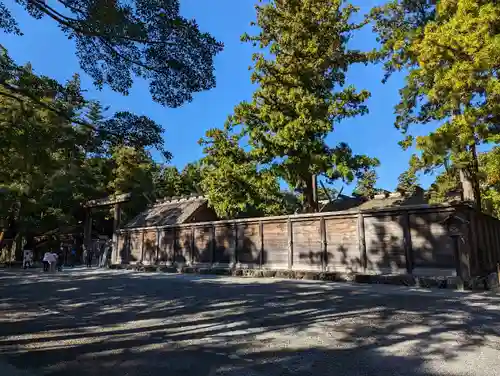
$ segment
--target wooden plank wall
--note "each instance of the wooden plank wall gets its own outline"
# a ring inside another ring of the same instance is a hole
[[[447,232],[442,223],[450,213],[444,212],[429,212],[421,213],[417,212],[409,215],[410,232],[413,256],[413,264],[414,268],[433,268],[431,267],[445,268],[453,265],[454,259],[454,246],[452,241],[447,234]]]
[[[475,253],[476,261],[476,274],[485,274],[496,270],[498,262],[500,264],[500,221],[490,216],[483,214],[477,214],[472,217],[472,224],[474,240],[476,245]]]
[[[188,265],[205,265],[223,267],[279,269],[313,271],[367,273],[375,274],[386,273],[398,274],[428,272],[450,274],[455,271],[455,245],[447,233],[444,221],[450,214],[460,210],[456,208],[426,207],[428,208],[385,211],[329,213],[269,218],[187,224],[175,227],[120,232],[118,239],[120,254],[128,247],[128,258],[115,258],[119,262],[141,262],[145,264]],[[489,216],[477,214],[466,209],[463,216],[471,219],[470,232],[462,241],[461,251],[466,253],[462,261],[472,275],[490,269],[500,261],[500,221]]]
[[[364,217],[365,236],[367,260],[367,270],[372,273],[396,273],[403,274],[406,270],[406,261],[404,241],[404,228],[403,215],[396,213],[391,213],[388,215],[369,215]]]
[[[288,269],[288,225],[286,220],[281,221],[265,222],[262,225],[262,251],[261,266],[265,268],[274,269]]]
[[[236,225],[237,231],[236,235],[237,241],[237,245],[236,260],[238,267],[251,268],[261,267],[261,251],[262,247],[260,229],[260,223],[239,223]]]

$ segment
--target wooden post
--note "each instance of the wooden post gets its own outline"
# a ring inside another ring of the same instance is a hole
[[[483,242],[482,241],[483,233],[481,223],[481,219],[476,211],[474,215],[474,230],[476,243],[476,247],[478,258],[478,262],[480,274],[484,273],[486,266],[487,261],[485,257],[484,247],[482,247]]]
[[[88,249],[89,248],[91,243],[92,229],[92,215],[91,208],[86,208],[85,214],[84,231],[84,244],[87,248]]]
[[[452,239],[454,249],[455,261],[455,265],[457,277],[457,289],[459,290],[463,290],[464,288],[464,282],[462,270],[462,264],[460,255],[459,244],[459,237],[457,236],[453,236]]]
[[[238,255],[238,225],[235,221],[235,223],[233,223],[234,233],[234,258],[233,267],[235,267],[239,264]]]
[[[490,244],[489,248],[489,252],[492,262],[493,269],[496,268],[497,261],[496,252],[496,243],[494,227],[493,219],[492,218],[488,216],[488,229]]]
[[[158,264],[159,260],[160,248],[160,240],[161,242],[160,235],[161,233],[159,229],[157,229],[156,232],[156,251],[155,264]]]
[[[118,249],[118,235],[117,231],[118,231],[120,227],[121,213],[121,207],[120,203],[115,203],[114,206],[113,226],[112,245],[112,259],[114,263],[116,263],[119,250]]]
[[[317,175],[313,174],[315,175],[312,175],[312,192],[314,205],[312,209],[313,209],[314,212],[317,212],[318,210],[317,188]]]
[[[141,263],[145,262],[144,261],[144,238],[145,230],[141,230],[141,236],[140,234],[141,242]]]
[[[211,261],[210,259],[211,266],[213,266],[215,258],[216,244],[215,230],[215,226],[213,223],[210,228],[211,229],[210,236],[210,241]]]
[[[489,223],[489,219],[486,215],[482,215],[483,229],[484,229],[483,234],[485,245],[488,264],[487,270],[490,271],[493,269],[494,264],[492,251],[491,246],[491,235]]]
[[[326,226],[324,217],[320,217],[320,228],[321,248],[321,261],[322,271],[325,272],[326,270],[328,260],[327,259],[327,251],[326,230]]]
[[[360,211],[357,216],[357,228],[358,246],[360,254],[361,266],[365,272],[366,272],[368,265],[367,255],[366,251],[365,232],[364,219],[363,215]]]
[[[261,221],[259,221],[259,227],[260,245],[260,254],[259,261],[261,269],[263,267],[264,259],[264,229],[263,222]]]
[[[453,245],[455,266],[457,278],[457,286],[459,289],[463,289],[464,281],[469,279],[471,275],[470,270],[470,253],[471,251],[470,242],[467,241],[468,235],[467,229],[471,223],[454,213],[444,220],[448,234],[451,239]]]
[[[288,268],[290,271],[293,267],[293,224],[290,218],[289,217],[287,222],[288,242]]]
[[[471,264],[472,268],[472,273],[476,273],[480,272],[481,267],[480,263],[479,254],[478,244],[476,234],[477,234],[476,219],[476,211],[470,210],[472,209],[467,209],[467,218],[469,222],[469,225],[467,233],[467,240],[469,245],[470,259]]]
[[[91,208],[86,208],[85,214],[84,231],[84,251],[82,254],[82,262],[85,262],[87,258],[87,254],[90,250],[92,239],[92,215]]]
[[[194,258],[195,240],[195,227],[193,226],[191,226],[191,241],[190,258],[190,264],[193,265],[194,263]]]
[[[404,239],[403,237],[405,252],[406,268],[408,274],[412,274],[413,270],[413,253],[411,236],[410,225],[409,214],[406,210],[403,215],[403,225]]]
[[[495,241],[495,256],[496,264],[498,265],[500,262],[500,239],[499,237],[500,235],[498,231],[498,224],[496,220],[493,223],[493,230]]]
[[[492,231],[494,239],[493,238],[494,244],[494,255],[495,263],[497,266],[500,261],[499,244],[499,234],[497,230],[498,226],[497,225],[497,220],[493,220],[492,225]]]
[[[460,267],[461,272],[461,276],[464,280],[468,280],[471,276],[470,258],[471,250],[471,244],[467,240],[467,236],[461,236],[454,245],[458,245],[458,256]]]
[[[173,252],[172,263],[175,267],[176,266],[177,260],[177,229],[174,227],[172,227],[172,254]]]

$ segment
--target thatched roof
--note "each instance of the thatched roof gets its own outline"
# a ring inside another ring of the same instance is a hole
[[[389,193],[388,191],[384,191],[383,193],[375,195],[372,199],[366,200],[366,199],[343,196],[336,200],[330,203],[325,203],[324,208],[320,211],[324,212],[333,211],[339,211],[351,209],[366,210],[373,210],[392,207],[406,206],[427,204],[429,202],[425,197],[424,192],[421,188],[417,188],[416,192],[410,196],[406,196],[398,192]]]
[[[339,195],[336,199],[331,202],[327,200],[323,200],[319,202],[320,204],[320,211],[323,212],[339,211],[348,210],[357,207],[365,201],[361,198],[352,197],[344,195]]]
[[[400,195],[396,193],[393,193],[385,197],[376,197],[361,204],[357,208],[361,210],[368,210],[385,208],[392,207],[406,206],[426,204],[428,203],[423,196],[411,196],[407,197]]]
[[[138,215],[124,226],[125,229],[146,227],[165,226],[185,223],[201,208],[207,205],[207,200],[202,196],[190,196],[188,197],[176,197],[159,202]]]

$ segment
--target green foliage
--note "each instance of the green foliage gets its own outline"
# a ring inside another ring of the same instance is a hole
[[[397,191],[407,195],[411,195],[414,194],[416,189],[418,185],[418,178],[417,173],[419,165],[419,158],[415,155],[413,155],[410,161],[410,167],[405,171],[399,175],[398,180]]]
[[[171,197],[176,196],[180,196],[183,192],[183,183],[181,174],[175,166],[166,166],[164,167],[159,167],[155,174],[155,178],[156,194],[158,198]]]
[[[376,171],[372,169],[367,169],[366,171],[362,171],[358,173],[356,186],[352,193],[352,195],[356,197],[372,198],[381,190],[377,188],[376,189],[376,185],[378,177]]]
[[[45,232],[61,226],[75,224],[83,220],[82,202],[112,194],[126,192],[135,193],[132,207],[135,211],[142,210],[147,200],[142,194],[152,195],[154,190],[152,177],[155,166],[147,150],[155,147],[163,151],[160,141],[163,129],[148,118],[122,113],[107,118],[105,108],[98,103],[85,100],[82,95],[78,75],[63,85],[49,78],[36,75],[29,66],[16,66],[4,50],[0,58],[0,63],[9,73],[5,78],[6,85],[0,88],[0,168],[3,172],[0,178],[0,221],[4,230],[6,226],[25,235]],[[13,86],[13,90],[5,89]]]
[[[291,214],[302,213],[304,210],[303,196],[300,194],[288,191],[283,191],[281,192],[283,203],[283,213],[279,214]],[[317,197],[320,197],[319,193]],[[318,198],[321,199],[323,198]]]
[[[483,210],[490,214],[500,218],[500,147],[493,147],[490,151],[479,154],[478,158],[479,162],[479,174],[482,204]],[[428,192],[430,203],[442,203],[450,200],[450,193],[454,192],[459,193],[461,190],[459,171],[457,167],[451,166],[446,170],[438,175]]]
[[[210,204],[221,218],[233,218],[239,215],[278,214],[282,211],[282,199],[277,178],[267,170],[260,169],[257,162],[239,144],[239,135],[230,135],[227,129],[212,129],[207,131],[206,138],[199,141],[203,145],[206,156],[203,160],[201,187]]]
[[[127,112],[119,112],[110,117],[105,116],[107,109],[96,101],[88,101],[84,99],[80,85],[80,80],[77,74],[64,85],[48,77],[35,74],[30,65],[22,66],[17,65],[9,56],[7,50],[0,47],[0,96],[13,99],[22,107],[30,106],[45,113],[61,125],[77,127],[87,142],[94,142],[93,146],[86,144],[89,151],[109,154],[109,150],[113,147],[121,145],[132,145],[139,148],[155,148],[159,151],[169,160],[170,154],[164,150],[162,136],[163,128],[152,120],[144,116],[140,116]]]
[[[427,172],[443,166],[452,165],[463,172],[463,184],[466,188],[465,180],[470,181],[476,202],[480,201],[479,173],[476,148],[481,144],[498,142],[498,123],[500,112],[500,87],[497,74],[500,57],[500,5],[495,1],[449,0],[433,1],[409,0],[404,2],[392,1],[381,8],[376,8],[372,14],[382,45],[380,56],[385,61],[388,74],[401,70],[407,71],[406,84],[401,90],[401,100],[396,109],[396,125],[407,137],[403,143],[404,148],[414,144],[420,152],[420,168]],[[414,139],[409,132],[413,124],[436,124],[440,125],[428,134]]]
[[[324,187],[320,185],[318,187],[318,191],[317,196],[318,200],[330,200],[330,199],[334,200],[337,196],[339,192],[335,188],[326,186]]]
[[[226,127],[227,136],[222,136],[244,161],[239,166],[229,166],[225,161],[218,165],[225,166],[225,172],[217,173],[222,177],[227,174],[243,183],[246,176],[251,175],[251,181],[260,178],[265,179],[265,185],[276,185],[275,177],[283,179],[295,190],[304,195],[308,210],[318,210],[313,198],[312,175],[317,174],[330,182],[339,179],[349,182],[354,179],[356,171],[378,163],[375,159],[353,153],[347,144],[341,143],[333,147],[326,144],[325,138],[334,130],[334,124],[351,117],[365,114],[367,109],[363,102],[370,96],[366,90],[358,91],[353,86],[345,87],[347,69],[353,64],[369,62],[368,54],[346,47],[353,33],[363,25],[352,23],[351,18],[357,9],[341,0],[292,0],[267,2],[256,6],[259,32],[256,36],[244,35],[241,39],[261,48],[261,52],[254,54],[252,80],[258,87],[251,102],[243,102],[237,106]],[[234,146],[241,138],[248,142],[248,151]],[[243,199],[244,195],[236,195],[234,199]],[[234,201],[240,206],[244,206],[243,201]],[[222,195],[228,201],[228,196]]]
[[[201,160],[193,163],[188,163],[181,172],[181,176],[183,180],[184,190],[184,194],[198,194],[200,195],[204,193],[201,188],[202,174],[202,165]]]
[[[67,37],[75,41],[80,67],[91,77],[98,88],[108,85],[112,90],[127,95],[135,77],[145,78],[148,82],[152,99],[160,104],[176,107],[192,99],[193,93],[209,89],[215,86],[213,59],[216,54],[222,50],[222,44],[208,34],[200,31],[195,21],[181,17],[179,0],[119,0],[115,1],[101,0],[57,0],[49,3],[37,0],[14,0],[27,12],[36,19],[47,17],[56,22]],[[0,0],[0,28],[5,32],[22,35],[21,29],[7,7]]]
[[[174,166],[169,166],[161,167],[157,170],[155,178],[155,195],[159,198],[177,196],[181,196],[193,194],[202,194],[201,185],[202,178],[201,163],[191,163],[186,165],[184,169],[180,171]]]
[[[134,199],[124,205],[125,220],[129,219],[143,211],[148,204],[153,202],[155,190],[154,179],[154,170],[155,166],[149,154],[143,150],[129,146],[113,147],[111,156],[112,172],[112,178],[108,184],[108,191],[116,194],[131,193]]]
[[[486,211],[500,219],[500,147],[495,147],[488,152],[479,155],[479,164],[480,170],[482,198]]]
[[[3,172],[0,178],[0,185],[8,194],[9,203],[4,206],[0,216],[7,222],[13,223],[15,218],[24,218],[16,227],[25,230],[38,225],[42,216],[46,224],[54,225],[59,217],[63,216],[63,205],[74,200],[76,193],[71,188],[75,172],[75,164],[79,150],[75,141],[80,135],[78,129],[71,127],[65,119],[42,106],[37,106],[36,102],[50,103],[53,107],[71,111],[74,103],[67,101],[67,97],[61,94],[79,85],[77,77],[65,86],[56,84],[53,80],[34,76],[29,66],[24,68],[26,73],[10,80],[10,84],[22,87],[32,84],[37,86],[33,92],[38,94],[35,102],[29,98],[25,100],[15,93],[4,91],[0,92],[0,167]],[[58,191],[51,195],[48,186],[59,183]],[[47,205],[50,200],[51,206]]]
[[[450,192],[460,192],[460,180],[458,170],[454,168],[451,168],[438,175],[433,183],[427,192],[428,197],[431,204],[436,204],[443,203],[449,201]]]

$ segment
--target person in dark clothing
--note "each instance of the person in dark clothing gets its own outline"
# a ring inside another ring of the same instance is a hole
[[[64,262],[63,253],[61,252],[60,251],[57,255],[57,264],[56,262],[57,271],[62,271],[62,267]]]
[[[93,251],[89,249],[87,252],[86,259],[86,266],[90,268],[92,266],[93,252]]]
[[[75,246],[73,246],[71,250],[70,257],[70,266],[73,267],[75,266],[75,264],[77,257],[77,251]]]

